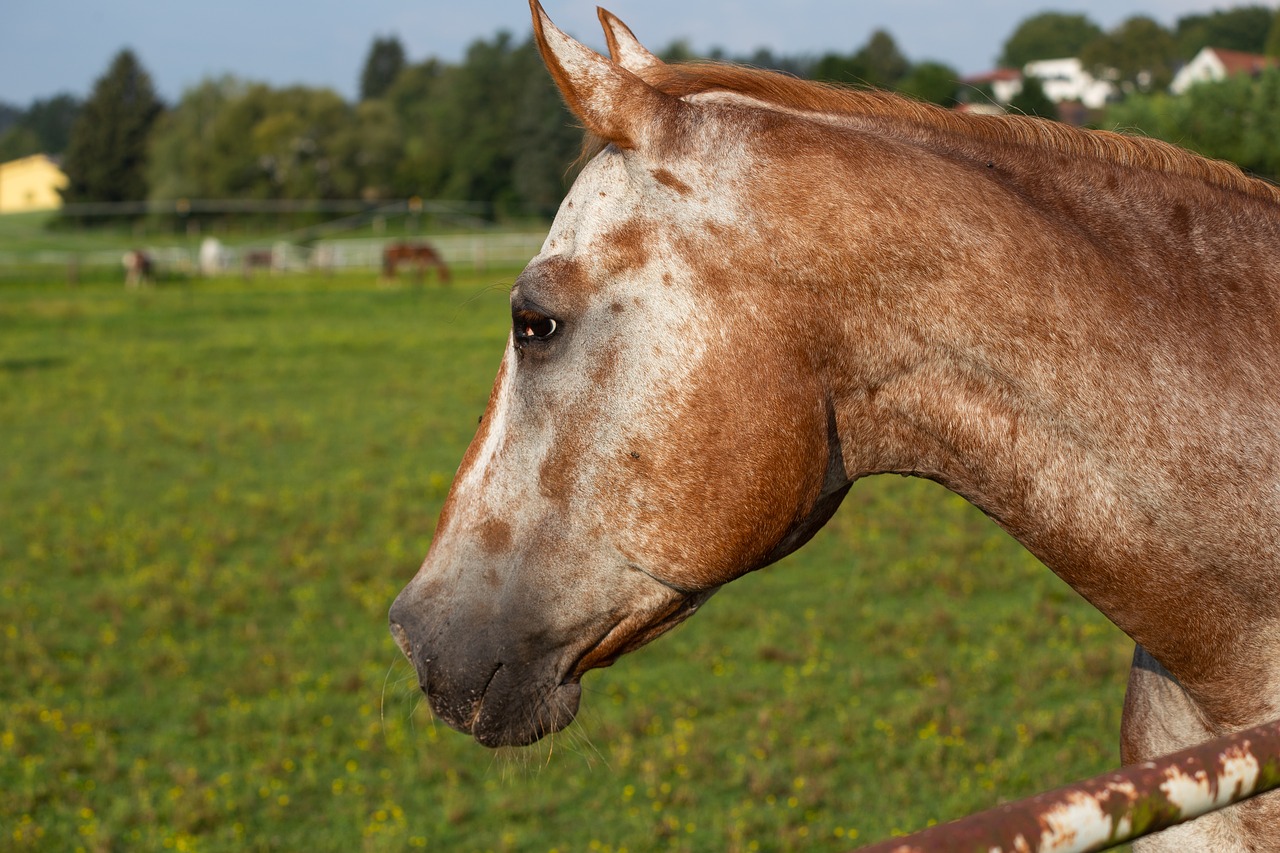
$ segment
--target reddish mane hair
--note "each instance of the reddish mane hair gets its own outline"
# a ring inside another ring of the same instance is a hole
[[[992,116],[957,112],[881,90],[849,87],[805,80],[775,71],[726,64],[701,63],[657,64],[639,73],[648,83],[668,95],[680,98],[706,93],[723,92],[753,99],[785,110],[835,118],[888,119],[924,139],[960,138],[1004,147],[1049,149],[1067,156],[1090,158],[1123,166],[1185,177],[1260,199],[1280,203],[1280,187],[1245,174],[1237,165],[1225,161],[1211,160],[1160,140],[1101,130],[1086,130],[1059,123],[1020,115]],[[583,162],[601,150],[603,141],[588,134],[583,151]]]

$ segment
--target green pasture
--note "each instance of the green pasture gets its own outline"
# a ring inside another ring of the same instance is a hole
[[[810,545],[781,564],[732,584],[675,633],[587,678],[581,722],[531,750],[492,753],[432,720],[386,627],[386,608],[423,558],[451,478],[485,402],[507,330],[506,297],[514,272],[460,280],[450,289],[381,289],[370,276],[202,281],[126,293],[120,285],[4,285],[0,300],[0,849],[74,851],[647,851],[843,850],[1113,768],[1130,642],[978,512],[932,483],[878,477],[856,484],[840,513]]]

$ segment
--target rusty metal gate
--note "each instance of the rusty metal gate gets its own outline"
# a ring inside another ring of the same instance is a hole
[[[859,853],[938,853],[942,851],[981,851],[985,853],[1076,853],[1103,850],[1186,821],[1280,786],[1280,721],[1274,721],[1152,761],[1135,765],[903,837],[863,848]]]

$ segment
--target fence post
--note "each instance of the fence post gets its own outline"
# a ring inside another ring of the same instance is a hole
[[[1275,721],[1148,762],[1138,764],[922,831],[916,834],[863,848],[858,853],[929,853],[933,851],[966,851],[1036,853],[1081,853],[1103,850],[1192,819],[1280,786],[1280,721]]]

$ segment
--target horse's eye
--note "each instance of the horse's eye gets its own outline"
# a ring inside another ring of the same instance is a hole
[[[558,328],[557,320],[534,311],[523,310],[515,313],[513,317],[513,329],[517,342],[540,341],[545,341],[554,335]]]

